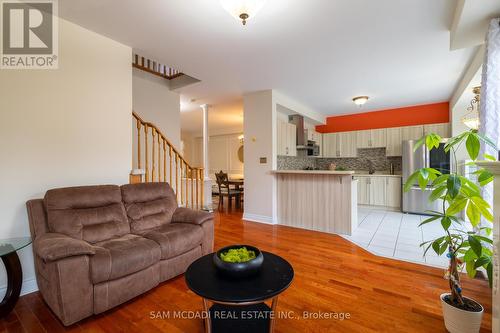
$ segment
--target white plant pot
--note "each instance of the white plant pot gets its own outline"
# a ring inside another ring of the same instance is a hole
[[[440,295],[445,325],[446,329],[451,333],[476,333],[480,331],[480,328],[484,309],[481,305],[481,312],[473,312],[460,309],[453,306],[444,301],[444,297],[450,295],[449,293],[444,293]]]

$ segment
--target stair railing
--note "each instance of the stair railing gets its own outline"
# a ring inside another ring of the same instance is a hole
[[[199,167],[193,167],[186,161],[182,155],[166,137],[157,126],[149,122],[144,121],[139,115],[134,112],[132,114],[136,125],[135,138],[136,146],[133,160],[134,168],[144,171],[144,175],[140,178],[142,182],[168,182],[175,192],[179,205],[201,210],[204,206],[204,193],[203,168]]]

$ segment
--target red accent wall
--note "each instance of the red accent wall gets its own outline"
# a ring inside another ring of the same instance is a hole
[[[341,132],[371,129],[408,126],[425,124],[442,123],[449,122],[449,102],[438,103],[398,108],[355,114],[339,116],[334,116],[328,117],[326,125],[322,125],[316,126],[316,130],[321,133]]]

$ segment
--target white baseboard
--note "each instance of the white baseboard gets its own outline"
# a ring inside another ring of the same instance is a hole
[[[272,217],[255,214],[250,214],[244,213],[243,216],[243,220],[244,220],[261,223],[266,224],[274,225],[275,224]]]
[[[32,278],[23,280],[23,281],[20,294],[21,296],[34,292],[38,291],[38,286],[35,278],[34,277]],[[8,286],[4,286],[0,287],[0,295],[5,295],[7,287]]]

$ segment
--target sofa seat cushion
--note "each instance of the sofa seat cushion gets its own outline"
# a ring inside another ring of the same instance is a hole
[[[93,283],[98,283],[123,277],[142,270],[158,262],[161,256],[161,251],[159,246],[156,242],[136,235],[128,234],[121,237],[100,242],[95,244],[96,254],[90,257],[91,278]]]
[[[137,184],[128,184],[121,187],[123,200],[128,218],[130,222],[131,233],[140,233],[144,231],[159,227],[163,225],[171,222],[172,216],[177,207],[177,202],[175,194],[170,186],[166,183],[141,183]]]
[[[145,238],[153,240],[160,245],[161,251],[161,259],[169,259],[189,251],[198,246],[202,243],[203,235],[203,229],[198,225],[182,223],[169,223],[171,224],[164,225],[157,229],[148,231],[142,234]]]
[[[120,186],[112,185],[101,185],[99,186],[86,186],[54,189],[47,191],[44,200],[47,212],[47,221],[50,232],[63,234],[70,237],[86,241],[90,243],[94,243],[122,236],[126,234],[130,233],[130,228],[122,201]]]

